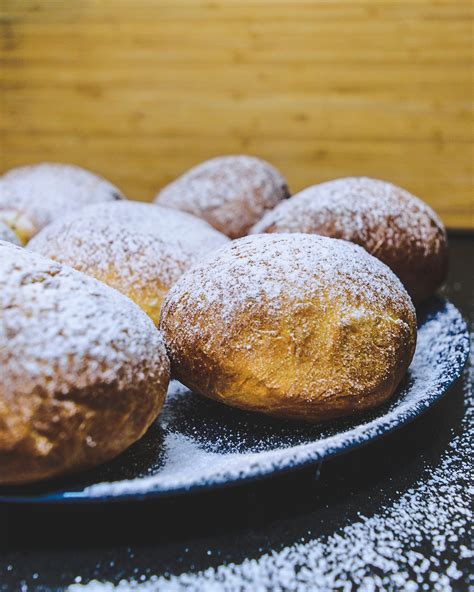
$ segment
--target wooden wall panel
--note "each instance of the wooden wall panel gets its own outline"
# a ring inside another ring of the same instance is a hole
[[[450,227],[473,228],[472,3],[452,0],[322,0],[308,1],[274,0],[74,0],[0,0],[0,169],[41,160],[75,162],[107,176],[134,199],[151,199],[156,190],[188,167],[211,156],[226,153],[252,153],[270,160],[284,172],[294,190],[327,179],[350,174],[365,174],[395,181],[432,204]]]

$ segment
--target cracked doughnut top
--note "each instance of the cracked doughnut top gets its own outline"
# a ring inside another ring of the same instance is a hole
[[[185,274],[170,291],[163,305],[160,325],[165,335],[174,376],[191,389],[232,406],[283,417],[316,420],[339,417],[374,407],[385,401],[392,395],[411,361],[416,344],[416,318],[413,305],[405,289],[388,267],[359,247],[346,241],[307,234],[254,235],[229,243]]]

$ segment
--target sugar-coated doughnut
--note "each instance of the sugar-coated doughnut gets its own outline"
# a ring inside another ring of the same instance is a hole
[[[49,223],[63,215],[93,203],[122,199],[123,196],[117,188],[107,181],[91,172],[77,166],[50,163],[18,167],[9,171],[0,178],[0,220],[14,230],[22,244],[26,244],[30,238]]]
[[[252,229],[252,233],[304,232],[345,239],[363,247],[390,267],[400,279],[416,304],[430,296],[443,281],[447,273],[448,257],[446,232],[441,221],[429,206],[405,190],[385,181],[361,177],[351,177],[326,182],[305,189],[264,216]]]
[[[149,204],[127,201],[93,205],[59,220],[43,229],[29,244],[28,248],[95,277],[125,294],[140,306],[157,322],[162,301],[168,290],[182,273],[210,251],[228,242],[228,238],[211,227],[205,221],[180,211]]]
[[[294,233],[254,235],[235,241],[223,247],[182,276],[170,291],[163,305],[160,326],[164,334],[174,377],[196,392],[234,407],[281,417],[316,421],[345,416],[376,407],[391,397],[408,368],[415,350],[416,336],[416,316],[412,301],[401,283],[388,267],[359,247],[349,242],[314,235]]]
[[[169,382],[169,364],[162,336],[147,316],[129,299],[92,278],[19,247],[0,241],[0,484],[16,484],[36,481],[91,467],[114,457],[141,437],[160,411]]]
[[[16,245],[20,244],[18,239],[16,235],[12,229],[8,226],[7,225],[0,222],[0,240],[12,243]]]
[[[289,197],[289,191],[286,181],[274,167],[259,158],[241,155],[231,155],[211,159],[196,166],[160,191],[155,199],[156,203],[188,212],[204,219],[215,228],[233,239],[246,235],[251,226],[261,218],[266,211],[275,207],[280,201]]]

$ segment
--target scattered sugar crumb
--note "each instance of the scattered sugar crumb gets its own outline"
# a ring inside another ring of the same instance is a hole
[[[389,503],[376,514],[369,517],[361,515],[357,520],[329,536],[317,537],[310,541],[292,544],[279,551],[264,553],[255,559],[247,559],[240,563],[229,563],[199,571],[163,576],[151,576],[144,582],[140,579],[123,579],[117,584],[93,580],[86,584],[69,586],[68,592],[229,592],[237,590],[244,592],[329,592],[334,590],[372,592],[387,590],[446,592],[462,589],[461,578],[469,567],[466,563],[474,554],[466,545],[459,545],[457,560],[445,560],[442,550],[448,547],[455,551],[459,535],[469,530],[472,524],[472,494],[467,486],[473,480],[474,416],[474,394],[472,390],[473,368],[471,367],[467,381],[466,411],[462,421],[464,432],[453,438],[437,467],[430,469],[417,485],[409,489],[396,501]]]

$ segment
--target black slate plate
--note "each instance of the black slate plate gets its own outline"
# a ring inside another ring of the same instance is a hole
[[[418,312],[419,326],[417,350],[405,381],[392,402],[370,414],[328,424],[310,425],[279,421],[231,409],[193,394],[177,383],[172,384],[163,413],[144,438],[115,460],[99,468],[68,479],[35,486],[0,490],[0,501],[14,503],[69,503],[130,501],[232,485],[318,463],[324,458],[345,452],[381,436],[414,419],[437,401],[460,375],[468,355],[469,343],[467,328],[458,310],[450,303],[440,299],[434,299]]]

